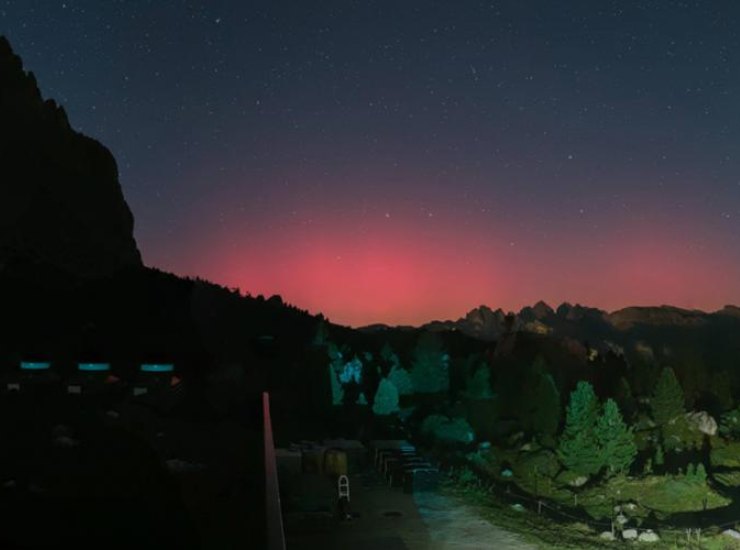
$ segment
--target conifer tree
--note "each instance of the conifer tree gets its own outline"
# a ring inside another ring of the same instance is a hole
[[[380,416],[385,416],[399,412],[399,392],[393,383],[387,377],[380,381],[375,395],[372,409],[374,414]]]
[[[318,323],[315,335],[312,344],[317,347],[327,345],[328,341],[328,333],[325,320],[321,319]]]
[[[546,373],[541,373],[533,390],[532,399],[535,405],[532,412],[532,429],[544,444],[550,445],[554,440],[560,425],[561,417],[561,411],[560,394],[551,375]]]
[[[489,399],[493,397],[493,393],[491,389],[490,378],[490,372],[487,365],[483,364],[474,372],[473,376],[468,379],[466,391],[467,396],[472,399]]]
[[[329,366],[329,373],[331,384],[332,404],[336,406],[342,405],[344,398],[344,392],[343,388],[336,371],[334,365],[330,363]]]
[[[637,406],[629,383],[625,377],[620,377],[615,393],[615,399],[623,415],[623,417],[629,419],[633,417],[636,411]]]
[[[435,333],[425,332],[420,337],[414,352],[411,376],[414,387],[415,393],[437,393],[449,391],[449,371],[448,367],[449,357],[444,351],[441,341]]]
[[[651,403],[652,417],[659,426],[664,426],[677,417],[682,416],[685,412],[685,403],[683,391],[672,368],[664,368],[657,383]]]
[[[571,393],[566,415],[566,424],[560,439],[558,450],[558,455],[561,461],[569,470],[582,475],[592,475],[598,472],[602,465],[597,440],[594,432],[598,416],[598,401],[590,383],[583,381],[579,381],[575,390]]]
[[[707,477],[707,472],[704,464],[700,462],[696,467],[695,472],[695,479],[697,482],[706,483]]]
[[[612,399],[608,399],[604,405],[602,414],[598,419],[595,430],[596,439],[598,444],[602,464],[606,467],[608,476],[623,472],[628,471],[636,456],[637,450],[632,430],[624,422],[616,402]]]
[[[414,389],[412,380],[408,371],[399,365],[398,366],[394,365],[391,369],[388,375],[388,379],[393,383],[397,390],[399,395],[410,395],[414,393]]]

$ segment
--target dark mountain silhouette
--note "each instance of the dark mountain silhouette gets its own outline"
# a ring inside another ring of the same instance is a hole
[[[32,73],[25,72],[20,58],[14,54],[7,40],[0,36],[0,168],[0,268],[21,261],[49,264],[77,276],[98,276],[110,274],[122,268],[141,266],[141,259],[133,235],[133,217],[124,199],[119,182],[116,163],[110,151],[96,141],[73,130],[68,121],[65,111],[52,100],[44,101]]]
[[[447,331],[459,331],[467,335],[481,340],[490,341],[497,340],[506,330],[505,319],[506,315],[501,309],[493,310],[483,304],[467,313],[465,317],[454,321],[433,321],[421,327],[434,332]]]
[[[519,316],[521,320],[527,322],[542,321],[554,315],[555,311],[547,304],[543,301],[539,301],[532,307],[527,306],[520,311]]]
[[[716,312],[683,309],[671,306],[628,307],[610,313],[596,308],[564,303],[554,310],[543,302],[538,302],[535,306],[522,308],[521,312],[509,314],[513,317],[512,328],[518,332],[545,335],[566,342],[580,342],[579,346],[587,346],[596,350],[606,351],[643,349],[642,341],[658,341],[667,349],[679,348],[687,341],[708,339],[712,334],[718,343],[733,339],[731,331],[740,328],[740,308],[729,305]],[[467,336],[489,342],[499,341],[506,332],[506,316],[501,309],[493,310],[486,306],[480,306],[456,321],[436,321],[423,325],[424,329],[437,332],[459,332]]]
[[[736,317],[740,317],[740,307],[732,305],[725,305],[724,308],[716,312],[719,315],[724,315]]]
[[[4,304],[0,324],[0,373],[13,371],[24,357],[45,357],[63,365],[82,360],[110,360],[118,374],[134,373],[139,361],[175,361],[180,371],[201,381],[214,369],[226,362],[239,365],[252,382],[251,389],[257,395],[262,389],[283,384],[290,374],[286,365],[299,370],[303,343],[310,342],[320,319],[283,302],[280,297],[252,297],[199,279],[183,278],[144,266],[133,236],[133,218],[122,193],[113,156],[102,144],[73,130],[63,109],[51,100],[44,101],[32,73],[27,73],[6,39],[0,36],[0,255],[0,303]]]
[[[210,510],[250,509],[250,517],[224,527],[233,530],[220,536],[237,540],[246,533],[255,548],[263,546],[260,392],[271,390],[277,419],[281,410],[303,410],[308,418],[324,402],[320,380],[326,380],[325,364],[312,356],[310,344],[321,319],[285,303],[280,297],[253,297],[199,279],[183,278],[143,265],[133,234],[133,217],[123,197],[113,156],[104,146],[72,129],[62,108],[42,98],[33,75],[26,72],[7,41],[0,36],[0,360],[0,431],[8,451],[0,454],[0,478],[13,481],[18,490],[0,492],[0,510],[8,527],[0,535],[0,548],[47,548],[68,545],[78,548],[177,548],[224,547],[217,543],[206,544],[209,531],[195,517],[204,505]],[[236,421],[245,459],[236,467],[218,465],[198,483],[214,492],[226,474],[234,488],[210,500],[183,489],[162,463],[181,442],[194,453],[211,452],[211,437],[197,444],[187,426],[218,426]],[[109,361],[115,381],[104,396],[91,395],[83,401],[68,398],[65,383],[78,377],[77,362]],[[179,382],[149,403],[131,402],[131,386],[140,381],[139,364],[143,362],[173,362]],[[184,426],[172,449],[161,446],[148,428],[161,421],[172,427]],[[53,362],[49,376],[24,377],[19,362],[40,359]],[[60,449],[51,436],[59,429],[79,434],[80,446]],[[121,406],[128,411],[130,424],[117,428],[104,411]],[[18,395],[5,382],[24,380]]]
[[[621,329],[626,329],[638,324],[648,325],[677,326],[693,326],[706,323],[709,314],[699,310],[690,310],[664,305],[657,307],[630,307],[618,310],[608,315],[609,322],[616,328]]]

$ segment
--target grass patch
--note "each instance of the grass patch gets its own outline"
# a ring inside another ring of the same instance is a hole
[[[706,505],[706,509],[714,509],[730,504],[731,500],[714,491],[706,482],[688,479],[683,476],[648,476],[639,478],[615,477],[606,484],[584,491],[579,497],[579,502],[595,517],[610,517],[612,502],[634,502],[637,506],[637,517],[642,516],[640,509],[655,512],[658,517],[666,517],[674,513],[702,511]]]
[[[710,460],[712,465],[730,468],[740,468],[740,442],[729,442],[724,445],[713,447],[710,454]]]
[[[727,487],[736,487],[740,486],[740,470],[732,470],[714,474],[714,479],[721,484]]]
[[[526,508],[522,513],[512,508],[513,502],[504,502],[496,498],[483,489],[475,486],[460,486],[452,482],[443,484],[441,491],[448,496],[456,498],[476,508],[481,517],[502,528],[518,534],[526,541],[541,547],[556,550],[623,548],[623,544],[619,542],[609,543],[598,538],[599,533],[583,523],[559,523],[528,509],[529,503],[520,503]]]
[[[625,549],[625,541],[608,541],[598,538],[603,529],[599,526],[576,521],[556,521],[544,515],[538,515],[531,503],[520,502],[525,511],[517,511],[511,507],[515,500],[505,501],[490,494],[483,488],[474,484],[464,484],[448,479],[442,485],[441,492],[475,508],[481,517],[502,528],[518,535],[527,542],[544,549],[559,550],[570,550]],[[701,549],[706,550],[740,550],[740,542],[723,535],[717,530],[703,532],[700,547],[695,539],[687,542],[684,531],[674,529],[658,530],[661,541],[654,543],[636,543],[641,547],[657,550]]]

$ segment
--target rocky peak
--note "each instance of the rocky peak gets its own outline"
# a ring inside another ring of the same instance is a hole
[[[555,313],[554,311],[548,304],[543,301],[538,301],[532,308],[535,314],[539,320],[543,319]]]
[[[478,324],[500,323],[504,319],[505,315],[501,309],[493,310],[487,306],[482,305],[467,313],[465,319],[470,322]]]
[[[539,301],[533,306],[524,307],[518,314],[522,321],[526,322],[541,321],[554,314],[554,310],[547,304],[543,301]]]
[[[586,318],[603,321],[605,319],[606,313],[598,308],[587,307],[579,304],[573,305],[567,302],[565,302],[558,307],[556,313],[558,317],[568,321],[580,321]]]
[[[52,100],[44,101],[33,74],[24,70],[22,62],[4,37],[0,37],[0,184],[0,271],[13,262],[48,265],[76,276],[91,277],[107,275],[123,268],[141,266],[141,258],[133,234],[133,217],[122,194],[116,163],[110,151],[98,142],[75,131],[70,126],[65,111]]]

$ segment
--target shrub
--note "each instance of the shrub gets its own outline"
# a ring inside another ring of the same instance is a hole
[[[445,416],[439,415],[431,415],[423,421],[420,432],[436,442],[450,445],[459,444],[468,444],[473,442],[475,438],[472,428],[468,422],[462,418],[455,418],[451,419]]]

